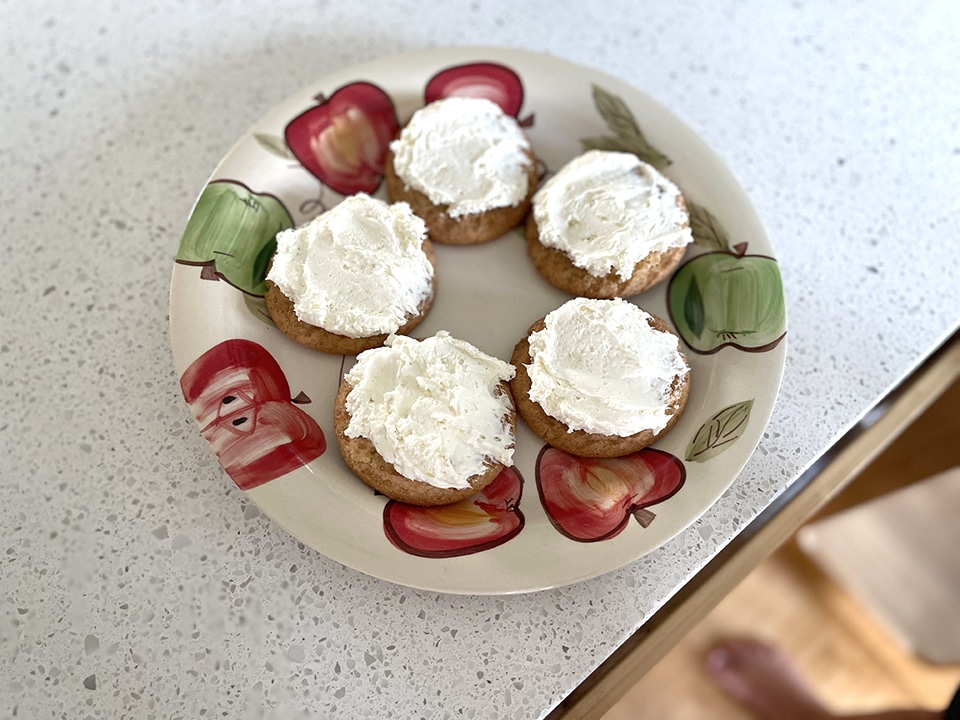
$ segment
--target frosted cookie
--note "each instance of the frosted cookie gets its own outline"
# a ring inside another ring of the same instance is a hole
[[[623,300],[574,298],[538,321],[517,345],[511,360],[517,371],[511,385],[518,412],[534,433],[551,445],[572,454],[591,457],[617,457],[636,452],[656,441],[676,423],[685,408],[689,392],[690,378],[688,362],[680,350],[678,338],[662,320]]]
[[[336,354],[353,354],[382,344],[389,334],[406,334],[421,322],[431,307],[436,291],[436,259],[423,222],[403,203],[391,205],[362,193],[349,197],[305,226],[278,233],[276,250],[267,275],[266,308],[277,327],[295,341],[319,351]]]
[[[354,366],[344,377],[335,400],[334,427],[341,453],[348,467],[366,484],[390,498],[407,503],[424,506],[448,504],[468,497],[491,483],[504,468],[512,465],[515,439],[516,414],[508,383],[515,373],[513,367],[442,331],[421,341],[402,336],[389,337],[386,345],[360,353]]]
[[[459,245],[485,242],[498,237],[520,224],[528,211],[538,178],[535,158],[530,144],[515,118],[506,114],[492,101],[479,98],[449,97],[432,103],[415,112],[407,125],[390,145],[385,167],[385,183],[390,200],[408,202],[415,213],[426,221],[430,239],[438,243]]]
[[[534,196],[526,227],[528,251],[537,269],[551,284],[574,295],[597,298],[631,297],[666,279],[682,260],[686,247],[692,240],[689,215],[683,198],[677,186],[653,167],[629,153],[591,150],[575,158],[541,186]]]

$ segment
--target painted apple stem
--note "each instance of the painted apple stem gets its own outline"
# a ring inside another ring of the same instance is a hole
[[[200,277],[202,280],[213,281],[219,281],[220,277],[216,269],[214,261],[207,262],[201,268]]]
[[[632,513],[634,517],[643,528],[647,528],[657,516],[652,511],[647,508],[636,508]]]
[[[324,193],[324,188],[322,184],[320,184],[319,195],[315,198],[308,199],[301,203],[299,210],[302,214],[306,215],[321,214],[328,209],[323,201]]]

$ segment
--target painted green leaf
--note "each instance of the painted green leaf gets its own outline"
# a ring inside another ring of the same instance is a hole
[[[284,140],[284,139],[278,136],[263,134],[255,134],[254,136],[258,143],[265,149],[275,155],[282,158],[296,161],[296,158]]]
[[[648,142],[627,105],[621,98],[596,85],[592,85],[592,90],[594,105],[613,135],[581,139],[581,144],[585,150],[593,149],[610,150],[635,153],[641,160],[661,169],[671,164],[671,160]]]
[[[704,462],[723,452],[741,437],[747,426],[754,401],[750,399],[727,407],[717,413],[701,426],[688,445],[685,457],[686,461]]]
[[[592,88],[593,98],[596,108],[607,124],[610,130],[617,135],[642,135],[633,115],[624,101],[619,97],[593,83]]]
[[[222,180],[209,183],[199,198],[182,237],[176,259],[178,263],[202,266],[201,278],[225,281],[247,293],[262,296],[266,290],[264,282],[268,264],[276,245],[275,237],[278,232],[293,227],[292,217],[278,198],[266,193],[256,193],[237,181]]]
[[[719,250],[730,250],[729,238],[715,216],[702,206],[688,200],[687,205],[690,217],[690,225],[695,244],[706,249]]]

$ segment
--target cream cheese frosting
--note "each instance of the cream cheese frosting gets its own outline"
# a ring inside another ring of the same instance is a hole
[[[447,205],[447,214],[454,218],[517,205],[526,197],[529,190],[528,172],[532,164],[529,142],[514,118],[504,113],[498,105],[484,98],[450,97],[432,103],[415,112],[399,137],[390,144],[395,172],[405,185],[422,193],[435,205]]]
[[[594,434],[624,437],[646,430],[658,433],[668,425],[671,385],[675,377],[684,377],[689,371],[675,335],[650,328],[650,315],[637,306],[622,299],[600,299],[574,298],[547,315],[544,328],[531,334],[529,339],[531,363],[525,366],[531,382],[530,399],[539,404],[544,412],[568,426],[570,431],[579,430]]]
[[[384,346],[360,353],[354,366],[344,377],[352,387],[345,401],[350,420],[345,432],[346,437],[367,437],[384,459],[406,478],[422,481],[439,488],[469,488],[468,479],[487,470],[488,459],[507,466],[513,465],[514,435],[509,418],[513,406],[510,395],[500,391],[500,383],[512,379],[515,373],[513,366],[486,354],[465,341],[451,337],[446,331],[438,331],[435,336],[420,341],[404,336],[390,336]]]
[[[411,211],[406,203],[389,204],[361,193],[346,199],[305,226],[278,233],[276,250],[268,276],[293,303],[296,315],[302,321],[336,334],[354,338],[395,332],[412,316],[419,312],[419,306],[431,294],[434,269],[423,249],[423,242],[427,235],[425,223]]]
[[[533,198],[532,211],[542,245],[564,252],[574,265],[600,278],[614,271],[624,281],[632,277],[636,265],[652,252],[663,252],[675,247],[682,247],[693,241],[689,225],[689,216],[683,205],[680,191],[676,185],[653,167],[630,153],[591,150],[575,158],[542,185]]]

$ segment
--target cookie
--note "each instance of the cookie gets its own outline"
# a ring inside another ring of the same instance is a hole
[[[355,366],[343,378],[334,403],[334,429],[342,457],[354,474],[371,488],[394,500],[421,506],[445,505],[469,497],[491,483],[512,461],[516,424],[516,411],[508,383],[514,368],[441,331],[421,342],[407,337],[391,337],[385,346],[361,353]]]
[[[505,114],[495,103],[485,99],[452,97],[437,101],[417,111],[391,146],[385,161],[385,184],[390,200],[407,202],[426,223],[431,241],[444,244],[461,245],[483,243],[499,237],[520,224],[528,212],[538,181],[537,163],[532,147],[515,118]]]
[[[618,457],[634,453],[654,443],[674,426],[686,407],[690,389],[690,373],[686,357],[679,351],[679,340],[664,321],[623,300],[575,298],[535,323],[517,344],[511,359],[517,373],[510,384],[519,414],[534,433],[554,447],[576,455],[591,457]],[[651,380],[657,391],[650,393],[645,389]],[[648,403],[658,409],[649,412]],[[548,376],[547,388],[541,380]],[[601,308],[598,304],[615,304]]]
[[[424,223],[404,204],[388,205],[363,193],[346,199],[305,226],[278,234],[277,247],[267,274],[265,301],[267,310],[278,329],[298,343],[325,353],[352,354],[381,345],[390,334],[404,334],[413,330],[425,317],[432,306],[437,286],[436,257]]]
[[[592,150],[573,159],[539,188],[534,197],[526,226],[527,249],[535,267],[551,284],[571,294],[593,298],[628,298],[639,294],[668,278],[682,261],[686,247],[693,239],[685,200],[676,185],[653,167],[629,153]]]

